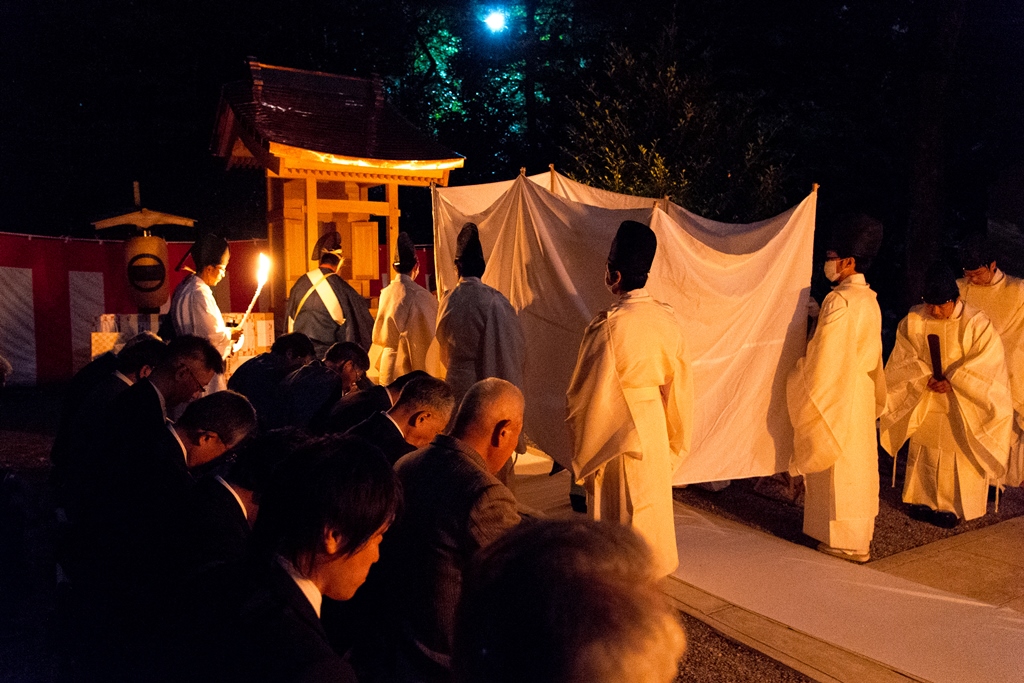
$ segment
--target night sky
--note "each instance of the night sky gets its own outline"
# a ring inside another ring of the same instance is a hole
[[[710,90],[760,94],[755,106],[785,114],[783,131],[771,141],[790,169],[779,192],[794,199],[815,181],[860,191],[886,214],[899,216],[910,162],[907,141],[917,118],[917,85],[933,60],[936,28],[931,7],[957,6],[957,0],[929,3],[895,0],[891,2],[651,2],[640,8],[609,2],[576,3],[557,0],[505,4],[515,25],[503,34],[490,34],[481,19],[490,6],[477,2],[324,1],[296,0],[285,3],[184,0],[154,4],[124,0],[0,2],[0,157],[4,211],[0,231],[93,236],[89,222],[131,208],[133,179],[141,182],[143,206],[198,219],[200,227],[235,238],[265,235],[263,172],[225,169],[209,150],[220,85],[247,77],[246,56],[273,64],[364,76],[379,73],[388,85],[389,98],[411,119],[467,158],[466,169],[453,171],[452,184],[508,179],[524,164],[532,174],[554,161],[560,170],[573,171],[573,151],[567,149],[565,132],[572,123],[569,103],[600,70],[612,44],[647,50],[664,37],[662,27],[670,25],[680,69],[702,69]],[[983,188],[1022,159],[1024,14],[1018,2],[981,0],[967,4],[953,67],[948,168],[952,186],[965,187],[963,204],[984,213]],[[402,224],[419,242],[430,239],[428,190],[404,191]],[[537,101],[524,103],[513,91],[524,75],[536,81]],[[522,33],[524,11],[536,12],[535,33]]]

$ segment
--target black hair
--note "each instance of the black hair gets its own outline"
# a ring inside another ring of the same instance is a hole
[[[987,267],[992,263],[997,261],[995,250],[984,234],[978,233],[972,233],[965,238],[958,251],[960,266],[966,271]]]
[[[298,332],[293,332],[281,336],[274,343],[271,348],[271,353],[278,355],[285,356],[289,350],[294,358],[299,358],[315,356],[315,350],[311,341],[305,334]]]
[[[336,254],[325,252],[319,258],[319,265],[327,265],[333,267],[337,267],[341,262],[341,257]]]
[[[201,273],[206,266],[215,266],[220,264],[229,247],[227,240],[211,233],[204,236],[195,242],[191,250],[192,256],[198,272]]]
[[[257,425],[255,412],[252,406],[244,396],[231,390],[218,391],[190,402],[181,416],[174,425],[179,428],[183,429],[193,440],[197,440],[200,432],[206,431],[216,433],[225,445],[239,443],[247,436],[255,431]]]
[[[199,361],[208,369],[218,374],[224,373],[224,359],[208,339],[190,335],[177,336],[167,344],[167,353],[163,364],[173,367],[188,359]]]
[[[455,399],[451,388],[446,381],[430,377],[415,379],[404,386],[395,404],[394,408],[410,408],[416,411],[429,409],[439,415],[450,414],[454,407]]]
[[[414,380],[424,378],[431,378],[430,374],[423,370],[414,370],[410,372],[395,378],[391,383],[387,385],[387,389],[393,389],[400,392],[408,383]]]
[[[643,288],[646,284],[648,277],[648,273],[627,273],[620,271],[616,271],[609,266],[609,270],[613,273],[618,272],[620,276],[620,288],[623,292],[627,292]]]
[[[380,529],[394,520],[401,507],[400,483],[391,465],[379,449],[361,438],[349,436],[327,436],[312,441],[294,453],[282,466],[265,494],[253,532],[254,547],[258,552],[279,554],[306,574],[315,555],[324,552],[323,541],[325,529],[332,529],[342,536],[343,544],[339,551],[343,555],[351,554],[367,543]]]
[[[139,372],[145,365],[154,368],[162,363],[168,352],[168,346],[158,338],[148,338],[126,347],[117,355],[117,370],[123,374],[128,375]]]
[[[347,361],[351,361],[358,367],[364,371],[368,370],[370,365],[367,352],[354,342],[339,342],[332,345],[325,354],[324,361],[337,364],[341,364]]]
[[[285,427],[266,432],[246,441],[233,457],[224,476],[227,481],[253,492],[255,500],[259,505],[263,493],[270,485],[277,470],[294,452],[309,443],[313,438],[304,430],[297,427]]]

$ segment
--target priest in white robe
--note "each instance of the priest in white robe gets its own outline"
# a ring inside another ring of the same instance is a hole
[[[606,283],[619,300],[608,310],[597,315],[586,330],[567,393],[568,425],[573,436],[573,473],[587,491],[588,512],[593,519],[607,519],[634,528],[647,542],[653,551],[659,577],[671,574],[678,565],[673,509],[672,476],[688,453],[692,431],[693,385],[683,326],[671,307],[656,301],[644,288],[657,246],[656,234],[643,224],[628,220],[620,226],[609,255]]]
[[[504,295],[480,280],[486,266],[476,224],[466,223],[458,237],[455,262],[459,277],[458,285],[444,298],[439,307],[436,329],[440,363],[458,404],[472,385],[485,378],[496,377],[510,382],[522,390],[526,350],[524,333],[516,312]],[[518,452],[526,451],[520,446]]]
[[[1008,275],[997,267],[995,252],[982,236],[969,237],[959,252],[965,277],[957,281],[962,300],[983,311],[991,320],[1003,343],[1014,413],[1013,428],[1007,472],[998,483],[1008,486],[1020,486],[1024,480],[1024,345],[1024,281]]]
[[[196,266],[196,272],[189,275],[176,287],[171,301],[170,312],[175,334],[179,336],[192,335],[208,339],[226,361],[241,333],[241,327],[230,331],[226,326],[212,290],[224,278],[230,257],[227,240],[209,233],[196,242],[189,251]],[[226,389],[226,381],[223,374],[216,374],[204,391],[210,393]]]
[[[888,396],[887,411],[880,421],[882,447],[894,458],[904,442],[910,439],[903,500],[911,505],[910,516],[947,528],[984,515],[987,510],[988,481],[1005,475],[1012,429],[1013,411],[1002,342],[987,315],[959,299],[953,271],[942,266],[929,269],[923,304],[914,306],[898,326],[896,345],[885,367]],[[938,341],[936,364],[932,360],[928,338],[932,334]]]
[[[836,285],[823,301],[814,335],[787,381],[787,402],[796,440],[789,473],[805,478],[804,533],[820,542],[818,551],[861,564],[870,560],[870,546],[878,509],[879,475],[875,421],[885,409],[886,389],[883,371],[881,333],[881,314],[875,294],[861,272],[868,268],[881,243],[882,225],[866,216],[845,216],[837,222],[825,265],[825,276]]]
[[[388,386],[398,377],[416,370],[423,370],[436,377],[440,372],[437,346],[433,344],[438,314],[437,297],[415,282],[419,269],[414,246],[408,234],[402,231],[398,238],[398,259],[393,265],[399,277],[381,291],[376,319],[373,328],[370,358],[375,360],[380,385]]]

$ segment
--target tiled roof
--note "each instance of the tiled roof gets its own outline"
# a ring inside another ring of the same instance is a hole
[[[412,125],[392,106],[385,101],[379,80],[367,79],[277,67],[250,61],[250,80],[225,84],[222,90],[221,117],[225,114],[225,104],[233,113],[236,124],[266,150],[270,142],[341,156],[388,160],[430,160],[453,159],[462,157],[438,143]],[[230,154],[229,140],[215,140],[215,152],[223,156]],[[218,136],[223,135],[224,129],[219,121]]]

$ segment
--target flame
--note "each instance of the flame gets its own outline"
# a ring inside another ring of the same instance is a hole
[[[271,265],[271,260],[267,255],[261,252],[259,255],[258,259],[257,280],[259,289],[263,287],[267,281],[269,277]]]

